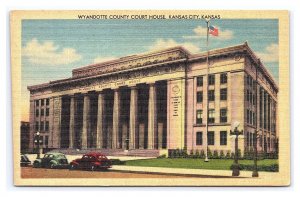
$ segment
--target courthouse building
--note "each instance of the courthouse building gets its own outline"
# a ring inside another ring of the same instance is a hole
[[[245,131],[239,141],[239,147],[242,151],[253,148],[256,127],[259,133],[258,142],[258,151],[274,152],[278,135],[277,124],[277,99],[278,87],[271,75],[246,42],[242,44],[195,54],[191,53],[183,47],[176,47],[150,53],[128,56],[113,60],[73,69],[72,77],[27,87],[30,92],[30,147],[34,148],[33,138],[38,131],[43,138],[43,148],[92,150],[97,149],[133,153],[140,152],[146,155],[152,153],[162,154],[171,149],[204,150],[208,147],[212,151],[219,151],[223,150],[225,154],[234,150],[234,136],[230,136],[231,124],[236,121],[240,122],[239,130]],[[207,54],[208,56],[209,68],[207,64]]]

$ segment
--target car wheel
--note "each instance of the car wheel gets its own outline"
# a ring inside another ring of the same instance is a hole
[[[55,165],[54,164],[50,164],[50,168],[53,169],[55,168]]]
[[[91,171],[95,171],[96,168],[93,164],[90,169]]]
[[[69,166],[71,167],[68,169],[72,170],[75,170],[76,168],[77,167],[73,164]]]

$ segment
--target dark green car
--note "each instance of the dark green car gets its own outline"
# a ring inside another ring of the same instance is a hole
[[[65,155],[61,153],[46,153],[43,158],[39,159],[36,159],[33,163],[33,167],[36,168],[68,168],[69,166],[68,161]]]

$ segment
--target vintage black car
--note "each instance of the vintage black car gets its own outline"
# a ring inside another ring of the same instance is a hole
[[[65,155],[61,153],[46,153],[43,158],[39,159],[36,159],[33,163],[33,167],[36,168],[68,168],[69,166],[68,161]]]
[[[24,154],[21,154],[20,165],[22,167],[28,166],[32,163],[31,162],[28,157]]]

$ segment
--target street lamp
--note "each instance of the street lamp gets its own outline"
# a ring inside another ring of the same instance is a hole
[[[234,163],[232,167],[232,176],[239,176],[240,174],[238,159],[238,136],[243,134],[243,130],[239,131],[238,128],[240,124],[238,121],[235,121],[233,124],[234,131],[230,130],[230,135],[235,135],[235,148]]]
[[[35,159],[40,159],[40,132],[37,132],[36,135],[35,140],[36,145],[37,143],[37,158]]]

